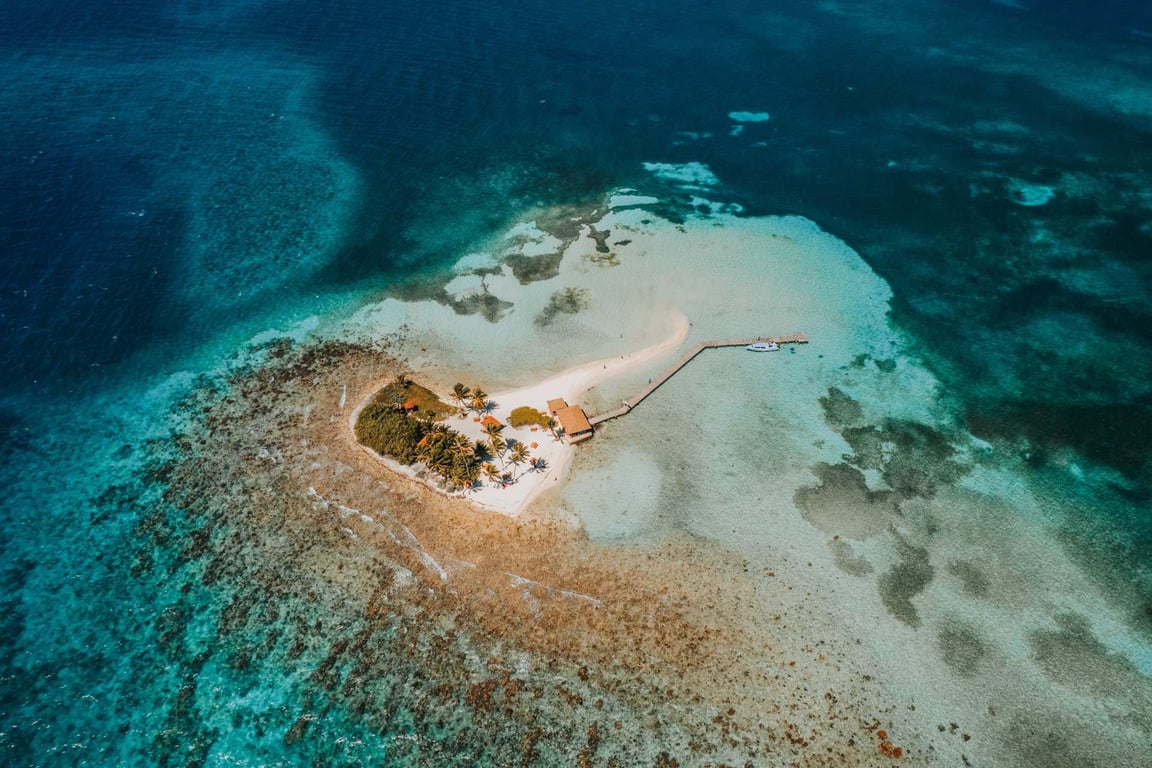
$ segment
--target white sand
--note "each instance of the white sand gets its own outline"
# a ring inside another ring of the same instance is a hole
[[[595,226],[609,231],[610,259],[584,236],[567,248],[555,277],[523,285],[509,272],[453,283],[456,292],[486,291],[511,305],[496,323],[430,302],[387,301],[358,313],[354,324],[368,337],[403,330],[397,348],[419,378],[446,393],[457,380],[495,392],[500,420],[520,404],[542,408],[554,396],[582,403],[590,413],[613,407],[662,369],[685,345],[711,339],[806,332],[812,343],[793,352],[754,354],[732,349],[707,351],[626,417],[602,425],[596,437],[572,449],[543,432],[506,430],[508,437],[539,444],[531,453],[549,461],[549,473],[526,473],[517,485],[470,494],[473,503],[515,516],[528,509],[576,519],[592,539],[644,542],[667,534],[685,534],[719,544],[742,558],[746,568],[732,578],[751,580],[764,599],[747,607],[749,615],[773,616],[781,611],[772,579],[785,579],[805,601],[787,620],[804,624],[815,640],[829,639],[857,669],[878,669],[889,691],[914,707],[891,714],[899,728],[931,733],[939,722],[959,721],[977,734],[972,742],[940,741],[940,758],[959,763],[961,750],[978,758],[1002,723],[1031,722],[1036,701],[1055,708],[1050,684],[1033,660],[1034,632],[1054,628],[1054,616],[1070,609],[1088,618],[1107,647],[1140,660],[1139,643],[1123,631],[1123,615],[1109,605],[1050,534],[1040,511],[1066,502],[1028,489],[1014,473],[974,472],[961,484],[932,498],[906,502],[868,537],[838,539],[869,570],[849,575],[834,555],[832,532],[803,517],[796,491],[817,485],[814,466],[839,463],[853,449],[825,421],[820,400],[834,385],[859,403],[864,424],[902,418],[950,432],[962,453],[990,450],[943,423],[939,382],[906,348],[888,321],[890,289],[847,245],[805,219],[790,217],[739,218],[709,205],[714,214],[672,224],[640,208],[611,209]],[[898,577],[905,546],[926,552],[934,570],[930,583],[909,598],[920,623],[914,628],[895,617],[881,598],[882,577]],[[969,677],[959,675],[943,660],[944,637],[957,626],[977,637],[983,651]],[[714,178],[704,166],[650,164],[652,175],[698,194]],[[556,292],[572,289],[587,297],[583,310],[539,321]],[[987,596],[971,596],[951,568],[960,560],[989,579]],[[1064,714],[1093,710],[1090,701],[1069,699]],[[872,490],[884,490],[879,472],[866,475]],[[530,247],[534,241],[521,236],[508,249]],[[477,438],[479,428],[470,418],[460,423]],[[845,515],[876,514],[852,507]],[[595,360],[573,369],[572,360]]]
[[[535,384],[495,394],[489,398],[498,405],[492,415],[507,425],[510,411],[525,404],[547,414],[547,400],[563,397],[569,404],[579,404],[583,395],[594,386],[632,368],[641,367],[678,349],[688,335],[689,325],[687,318],[681,314],[673,320],[673,332],[664,340],[629,354],[600,359],[574,367]],[[510,515],[518,515],[542,492],[556,486],[566,474],[577,447],[553,438],[547,430],[540,429],[534,432],[528,427],[514,428],[509,425],[500,433],[506,440],[538,445],[530,450],[531,457],[545,459],[548,467],[541,471],[509,465],[506,471],[512,471],[515,479],[514,484],[503,486],[484,481],[482,487],[467,492],[468,499],[474,504]],[[469,414],[465,419],[449,421],[451,426],[474,440],[486,439],[486,435],[473,415]]]
[[[707,352],[628,417],[603,425],[600,431],[641,442],[647,427],[643,414],[662,401],[676,409],[706,410],[711,406],[686,399],[680,381],[694,381],[694,368],[731,378],[725,388],[759,387],[751,371],[731,366],[774,366],[791,373],[787,385],[772,392],[773,408],[782,414],[782,435],[770,435],[760,451],[778,458],[771,508],[791,511],[793,490],[811,481],[810,467],[817,461],[836,461],[847,447],[822,421],[817,398],[826,390],[829,373],[862,352],[888,357],[891,340],[887,327],[888,287],[846,246],[805,219],[789,217],[747,219],[719,213],[673,225],[640,208],[607,212],[595,226],[609,231],[614,262],[599,261],[594,241],[584,236],[568,247],[555,278],[523,285],[508,272],[484,277],[484,289],[512,305],[497,323],[431,302],[387,301],[362,311],[355,321],[373,337],[386,330],[404,329],[398,352],[409,362],[417,379],[446,395],[456,381],[488,390],[499,405],[494,415],[505,423],[510,410],[525,404],[545,411],[547,400],[557,397],[580,403],[589,414],[611,409],[662,370],[687,344],[721,338],[807,333],[814,343],[799,354],[752,356],[737,350]],[[468,494],[473,503],[508,514],[520,514],[542,492],[561,487],[574,453],[603,454],[599,436],[575,449],[555,442],[548,433],[507,429],[507,437],[539,446],[531,452],[549,463],[547,473],[517,471],[519,482],[505,488],[488,487]],[[565,493],[566,505],[596,537],[601,521],[618,533],[585,482],[578,497]],[[537,320],[556,292],[569,289],[585,292],[588,307],[574,315],[560,314],[543,326]],[[730,441],[738,424],[719,412],[710,441]],[[481,289],[478,276],[461,274],[448,287],[463,296]],[[934,379],[905,378],[929,396],[904,398],[909,409],[930,400]],[[471,417],[451,423],[474,440],[484,434]],[[691,460],[705,467],[715,460],[708,445]],[[739,419],[747,401],[731,398]],[[641,489],[623,487],[607,496],[628,495]],[[609,484],[628,483],[628,473],[617,474]],[[515,232],[535,235],[535,229],[521,226]],[[573,368],[572,359],[594,360]]]
[[[554,437],[547,429],[526,427],[514,428],[507,423],[512,409],[527,405],[547,414],[547,401],[561,397],[571,404],[580,404],[582,396],[593,387],[630,369],[641,367],[667,356],[681,347],[690,330],[687,316],[677,314],[668,319],[673,331],[663,340],[635,352],[596,360],[573,367],[534,384],[490,395],[489,400],[497,404],[492,415],[506,425],[500,435],[510,443],[520,442],[530,447],[529,463],[519,465],[495,463],[504,472],[512,472],[513,483],[495,483],[482,479],[480,486],[461,492],[472,504],[512,516],[520,515],[540,493],[557,486],[568,470],[576,447]],[[367,453],[388,469],[442,492],[438,485],[423,477],[419,467],[407,466],[365,448]],[[469,412],[459,418],[448,421],[450,427],[475,441],[488,439],[477,415]],[[360,412],[373,397],[374,393],[360,402],[349,416],[349,426],[353,428]],[[531,461],[542,458],[547,466],[539,470],[531,468]],[[446,403],[452,400],[447,393],[439,393]]]

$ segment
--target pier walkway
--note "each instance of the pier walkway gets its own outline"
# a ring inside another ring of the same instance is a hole
[[[589,417],[588,421],[594,427],[604,422],[627,414],[640,403],[706,349],[725,347],[747,346],[759,342],[773,342],[779,344],[800,344],[809,343],[807,338],[801,331],[787,336],[747,338],[701,342],[694,346],[658,377],[654,378],[636,394],[622,402],[621,407]]]

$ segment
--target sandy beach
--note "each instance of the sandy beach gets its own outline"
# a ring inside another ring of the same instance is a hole
[[[512,409],[527,405],[547,414],[547,401],[561,397],[571,404],[578,404],[584,394],[594,387],[626,372],[653,365],[680,348],[687,337],[690,325],[687,316],[677,312],[669,321],[672,331],[665,339],[631,353],[596,360],[578,365],[533,384],[492,394],[489,399],[496,404],[491,414],[506,425],[501,433],[505,440],[520,442],[530,446],[530,460],[544,459],[543,469],[533,469],[530,465],[508,466],[514,481],[509,484],[496,484],[482,479],[474,488],[451,495],[461,495],[477,506],[512,516],[520,515],[542,493],[558,488],[567,474],[577,447],[552,436],[546,429],[525,427],[515,428],[507,423]],[[364,451],[390,470],[439,491],[437,484],[421,474],[419,467],[406,466],[364,447]],[[479,418],[469,411],[459,417],[446,420],[450,427],[475,441],[487,439]],[[352,433],[360,412],[376,394],[374,390],[359,402],[350,415],[348,423]],[[447,393],[438,393],[445,402],[452,401]]]
[[[1152,768],[1152,54],[1152,2],[1102,2],[492,3],[253,2],[87,3],[44,0],[3,5],[5,270],[0,276],[0,766],[550,768]]]
[[[729,589],[746,589],[751,597],[696,594],[692,604],[735,611],[749,644],[764,643],[793,657],[817,648],[810,690],[831,690],[840,671],[872,683],[879,670],[886,717],[879,732],[898,733],[908,763],[925,764],[930,751],[957,763],[1024,764],[1016,736],[1047,721],[1076,722],[1076,707],[1046,698],[1051,655],[1096,627],[1109,644],[1096,646],[1094,663],[1113,669],[1113,650],[1135,648],[1119,614],[1101,601],[1067,602],[1052,584],[1078,585],[1058,591],[1090,596],[1094,589],[1067,554],[1043,533],[1040,515],[1006,520],[1002,511],[1065,504],[996,474],[1011,474],[1012,454],[995,456],[1007,468],[991,470],[989,446],[974,440],[941,404],[947,394],[889,321],[891,291],[846,244],[803,218],[712,215],[674,225],[637,208],[605,212],[565,246],[554,274],[524,283],[508,268],[477,259],[483,274],[463,272],[448,287],[451,302],[485,301],[502,309],[491,319],[433,301],[386,301],[358,312],[346,334],[370,340],[390,334],[388,347],[413,378],[445,396],[456,381],[490,390],[500,422],[521,404],[543,409],[552,397],[579,403],[590,414],[608,410],[643,386],[688,345],[717,338],[744,338],[802,330],[814,343],[765,355],[721,348],[701,354],[631,414],[603,425],[596,437],[573,448],[542,431],[504,429],[505,437],[524,442],[549,465],[546,473],[511,467],[520,481],[502,489],[488,485],[455,499],[423,488],[405,492],[459,507],[453,526],[557,526],[586,538],[594,551],[643,554],[672,541],[691,541],[689,560]],[[474,560],[458,534],[424,525],[417,534],[427,554],[441,564],[433,576],[455,586],[479,578],[475,568],[443,563]],[[530,607],[544,594],[580,594],[609,607],[604,587],[507,567],[490,577],[510,579]],[[494,258],[514,258],[556,243],[541,238],[497,243]],[[394,475],[350,441],[377,483],[390,485]],[[474,440],[483,434],[471,415],[448,423]],[[351,402],[363,401],[385,382],[350,388]],[[1124,706],[1140,711],[1145,694],[1135,692]],[[1107,736],[1124,744],[1132,734],[1110,727]],[[1013,533],[989,540],[985,531],[1010,526]],[[1136,673],[1116,668],[1137,692]],[[579,298],[556,312],[558,296]],[[939,723],[959,723],[937,739]],[[523,543],[509,539],[500,545],[519,552]],[[1103,735],[1091,748],[1107,749]],[[836,672],[822,666],[835,657]]]

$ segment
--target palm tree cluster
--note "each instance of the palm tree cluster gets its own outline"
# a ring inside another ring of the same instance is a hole
[[[462,417],[470,410],[478,414],[489,412],[495,408],[496,404],[490,401],[488,393],[479,387],[470,388],[462,383],[456,383],[453,388],[452,399],[458,404],[462,411]]]
[[[474,441],[442,423],[417,419],[380,402],[373,402],[362,411],[355,427],[356,434],[361,443],[404,464],[422,463],[451,490],[471,488],[483,477],[500,486],[515,482],[524,472],[517,473],[521,465],[528,464],[528,471],[541,471],[548,466],[545,460],[531,457],[527,445],[517,440],[507,439],[500,434],[504,426],[493,423],[485,426],[486,440]],[[452,397],[466,414],[470,410],[479,413],[489,412],[495,407],[484,390],[459,383],[453,387]],[[398,377],[397,383],[407,385],[407,379]],[[555,421],[549,417],[549,427],[555,430]]]
[[[432,424],[416,446],[415,458],[439,476],[450,489],[468,488],[476,483],[481,473],[481,451],[468,437],[453,430],[442,424]]]
[[[521,465],[528,464],[528,471],[541,471],[547,467],[546,460],[531,457],[528,446],[518,440],[506,439],[500,434],[504,426],[493,423],[484,427],[487,438],[475,442],[444,424],[416,419],[381,403],[372,403],[362,411],[356,426],[356,433],[361,443],[405,464],[422,463],[451,490],[472,488],[482,476],[494,484],[503,486],[515,481],[525,473],[517,471]],[[452,397],[465,413],[472,411],[479,413],[489,412],[495,407],[484,390],[459,383],[453,387]],[[549,426],[554,428],[554,421],[549,417]]]
[[[486,478],[496,485],[506,485],[519,479],[525,473],[515,474],[520,464],[528,463],[529,471],[543,471],[548,465],[544,459],[530,457],[528,445],[518,440],[507,440],[500,435],[501,426],[490,425],[484,428],[489,440],[480,442],[479,446],[490,458],[500,462],[499,470],[494,463],[486,462],[482,465],[482,470]]]
[[[447,486],[454,489],[471,487],[479,478],[481,463],[487,452],[465,436],[440,423],[416,419],[383,403],[373,402],[362,411],[355,427],[357,438],[363,444],[383,455],[391,457],[404,464],[422,463],[439,476]]]

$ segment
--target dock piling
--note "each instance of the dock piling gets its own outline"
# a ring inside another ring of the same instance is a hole
[[[764,337],[708,341],[699,343],[694,346],[660,375],[652,380],[636,394],[622,402],[621,406],[613,410],[598,414],[589,418],[589,423],[594,427],[604,422],[627,414],[685,366],[706,349],[726,347],[745,346],[759,342],[772,342],[778,344],[806,344],[809,340],[801,331],[786,336]]]

